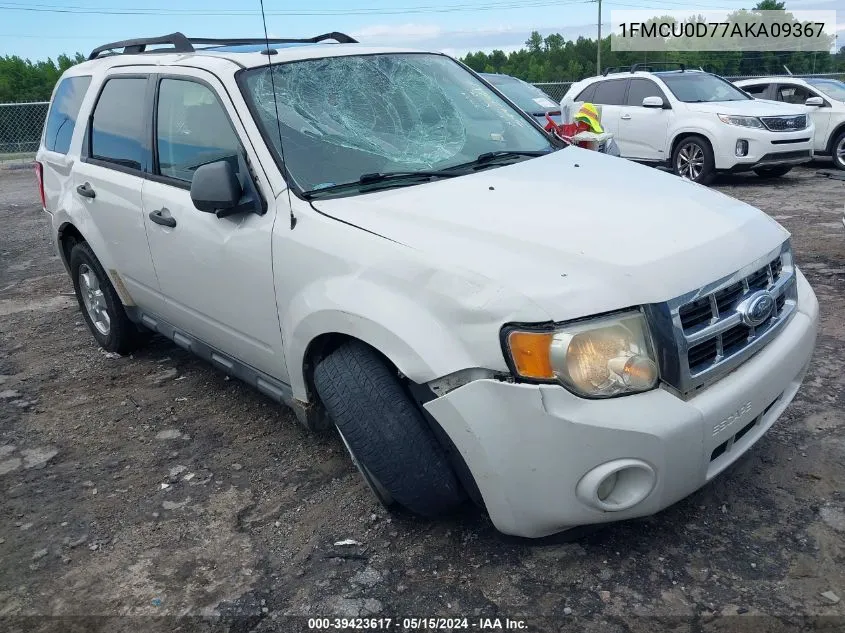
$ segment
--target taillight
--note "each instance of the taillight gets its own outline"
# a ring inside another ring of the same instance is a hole
[[[46,199],[44,186],[43,171],[43,165],[39,162],[35,161],[35,169],[37,181],[41,202],[42,204],[42,208],[46,209]]]

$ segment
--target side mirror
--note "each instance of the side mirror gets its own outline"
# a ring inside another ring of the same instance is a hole
[[[642,106],[648,108],[664,108],[664,102],[662,98],[658,96],[650,96],[644,98],[642,102]]]
[[[191,183],[190,194],[195,207],[200,211],[217,214],[219,218],[239,211],[238,207],[244,192],[240,182],[230,162],[222,160],[202,165],[195,170]]]
[[[824,101],[822,97],[815,96],[808,98],[805,102],[806,106],[816,107],[820,107],[824,106]]]

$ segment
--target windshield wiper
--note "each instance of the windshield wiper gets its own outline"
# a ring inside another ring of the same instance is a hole
[[[478,156],[471,164],[482,164],[487,163],[501,159],[505,159],[524,156],[527,157],[537,157],[552,153],[547,150],[501,150],[499,151],[495,151],[483,153]]]
[[[404,180],[406,185],[418,184],[412,181],[423,179],[428,180],[434,178],[450,178],[462,175],[453,171],[431,170],[425,171],[405,171],[379,172],[362,174],[357,180],[344,183],[332,184],[307,191],[302,194],[305,198],[311,198],[326,193],[330,193],[340,190],[374,184],[385,183],[395,186],[400,185]]]

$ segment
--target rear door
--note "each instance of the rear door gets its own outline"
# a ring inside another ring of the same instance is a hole
[[[80,160],[73,168],[73,195],[75,202],[102,238],[95,247],[98,255],[125,301],[125,289],[134,303],[154,310],[162,303],[148,245],[141,205],[144,173],[150,163],[149,124],[151,109],[151,84],[148,74],[126,69],[118,69],[107,76],[101,87],[87,124]]]
[[[818,152],[827,150],[827,137],[831,130],[832,111],[828,100],[821,94],[801,84],[789,82],[780,82],[776,88],[776,99],[781,102],[793,104],[804,104],[809,97],[821,97],[828,107],[808,107],[813,122],[815,126],[815,133],[814,150]]]
[[[620,108],[620,120],[617,140],[622,156],[634,159],[653,161],[666,161],[665,149],[670,119],[673,113],[672,109],[660,108],[646,108],[641,105],[646,97],[656,96],[661,98],[665,105],[669,103],[665,94],[655,82],[646,78],[632,78],[629,83],[625,105]]]
[[[73,204],[73,180],[71,172],[74,161],[69,154],[74,133],[80,127],[84,132],[85,122],[78,123],[81,106],[92,79],[90,75],[65,77],[55,89],[45,126],[38,159],[42,166],[46,210],[52,213],[62,210],[67,210],[69,205]]]
[[[619,144],[622,157],[628,157],[622,146],[620,134],[620,119],[625,101],[628,79],[609,79],[598,82],[592,97],[592,103],[601,106],[601,125],[605,131],[613,134]]]
[[[156,102],[152,136],[154,153],[151,171],[144,189],[143,208],[150,246],[165,304],[159,316],[213,347],[281,380],[286,377],[272,266],[271,237],[275,214],[275,201],[247,135],[225,89],[214,75],[198,69],[179,69],[179,75],[161,75],[156,78]],[[226,159],[238,169],[240,178],[252,178],[267,203],[267,210],[263,215],[245,212],[221,218],[195,208],[190,193],[193,172],[201,165]],[[252,173],[242,173],[241,156],[253,167]],[[161,217],[170,218],[172,226],[161,224]]]

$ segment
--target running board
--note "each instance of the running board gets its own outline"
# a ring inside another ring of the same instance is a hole
[[[290,386],[228,355],[186,332],[178,329],[163,319],[132,306],[124,306],[127,316],[134,322],[173,341],[178,346],[205,360],[225,373],[246,383],[277,402],[293,409],[299,421],[309,428],[313,428],[308,411],[313,408],[295,399]]]

